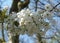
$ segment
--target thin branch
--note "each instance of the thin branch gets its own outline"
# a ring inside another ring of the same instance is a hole
[[[2,35],[4,43],[5,41],[5,40],[4,37],[5,39],[4,34],[3,23],[2,21]]]
[[[38,7],[39,9],[47,11],[43,8],[41,7]]]
[[[47,39],[52,39],[54,37],[42,37],[40,38]]]
[[[45,5],[43,2],[39,1],[42,5]]]
[[[35,6],[35,11],[37,11],[37,5],[38,1],[35,1],[36,7]]]
[[[54,6],[52,10],[49,11],[53,11],[60,3],[60,1],[58,4]]]

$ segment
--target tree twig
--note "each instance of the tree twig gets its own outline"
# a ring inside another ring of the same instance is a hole
[[[52,8],[53,9],[49,11],[53,11],[60,3],[60,2]]]

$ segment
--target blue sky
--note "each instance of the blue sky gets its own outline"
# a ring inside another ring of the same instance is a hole
[[[10,8],[12,3],[12,0],[3,0],[4,1],[1,0],[0,1],[2,1],[2,7],[7,6]]]

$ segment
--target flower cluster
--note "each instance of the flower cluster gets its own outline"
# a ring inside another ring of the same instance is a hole
[[[45,20],[47,17],[48,20],[52,20],[50,18],[52,17],[51,13],[46,11],[46,12],[41,13],[43,14],[38,13],[36,13],[40,11],[34,12],[30,12],[30,10],[28,9],[24,10],[20,11],[22,12],[17,13],[17,16],[19,20],[19,25],[21,29],[22,30],[23,30],[29,34],[30,34],[30,35],[34,33],[38,33],[42,31],[40,30],[44,31],[44,28],[46,31],[49,27],[50,29],[50,25],[48,21],[47,23]]]
[[[27,33],[29,35],[33,35],[31,34],[37,33],[44,32],[44,35],[46,31],[51,28],[51,24],[53,24],[54,20],[52,18],[52,13],[51,13],[48,11],[46,11],[42,13],[41,14],[39,10],[35,11],[37,12],[32,12],[28,9],[24,9],[22,10],[16,14],[17,13],[13,13],[15,16],[12,15],[10,18],[10,22],[9,20],[10,26],[11,28],[7,30],[13,34],[11,35],[15,35],[14,36],[18,34],[22,34]],[[14,21],[18,21],[19,22],[19,26],[17,27],[14,25],[13,24]],[[48,22],[46,20],[47,18]],[[12,22],[11,23],[11,21],[12,21]]]
[[[40,19],[40,15],[35,13],[31,13],[29,9],[25,10],[20,11],[22,12],[17,13],[17,15],[19,19],[20,28],[23,30],[27,31],[29,34],[33,34],[34,32],[39,31],[38,28],[40,24],[39,17]]]
[[[45,7],[46,10],[48,11],[52,10],[53,7],[49,4],[46,4]]]

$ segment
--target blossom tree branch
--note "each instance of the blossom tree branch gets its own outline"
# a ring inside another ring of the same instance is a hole
[[[8,13],[16,12],[17,13],[19,9],[20,8],[21,9],[22,9],[28,6],[29,2],[29,0],[24,0],[24,2],[22,4],[21,1],[22,0],[13,0],[12,5],[10,9],[10,12]],[[15,35],[17,36],[8,36],[11,37],[11,41],[10,39],[8,40],[12,42],[11,43],[19,43],[19,35]],[[21,5],[20,7],[20,3],[18,6],[18,1],[19,3],[20,1]],[[13,27],[12,26],[12,28],[13,28]],[[18,7],[19,6],[19,8]],[[9,43],[10,43],[10,42],[9,42]]]
[[[49,11],[53,11],[60,3],[60,1],[58,4],[54,6],[52,10]]]

